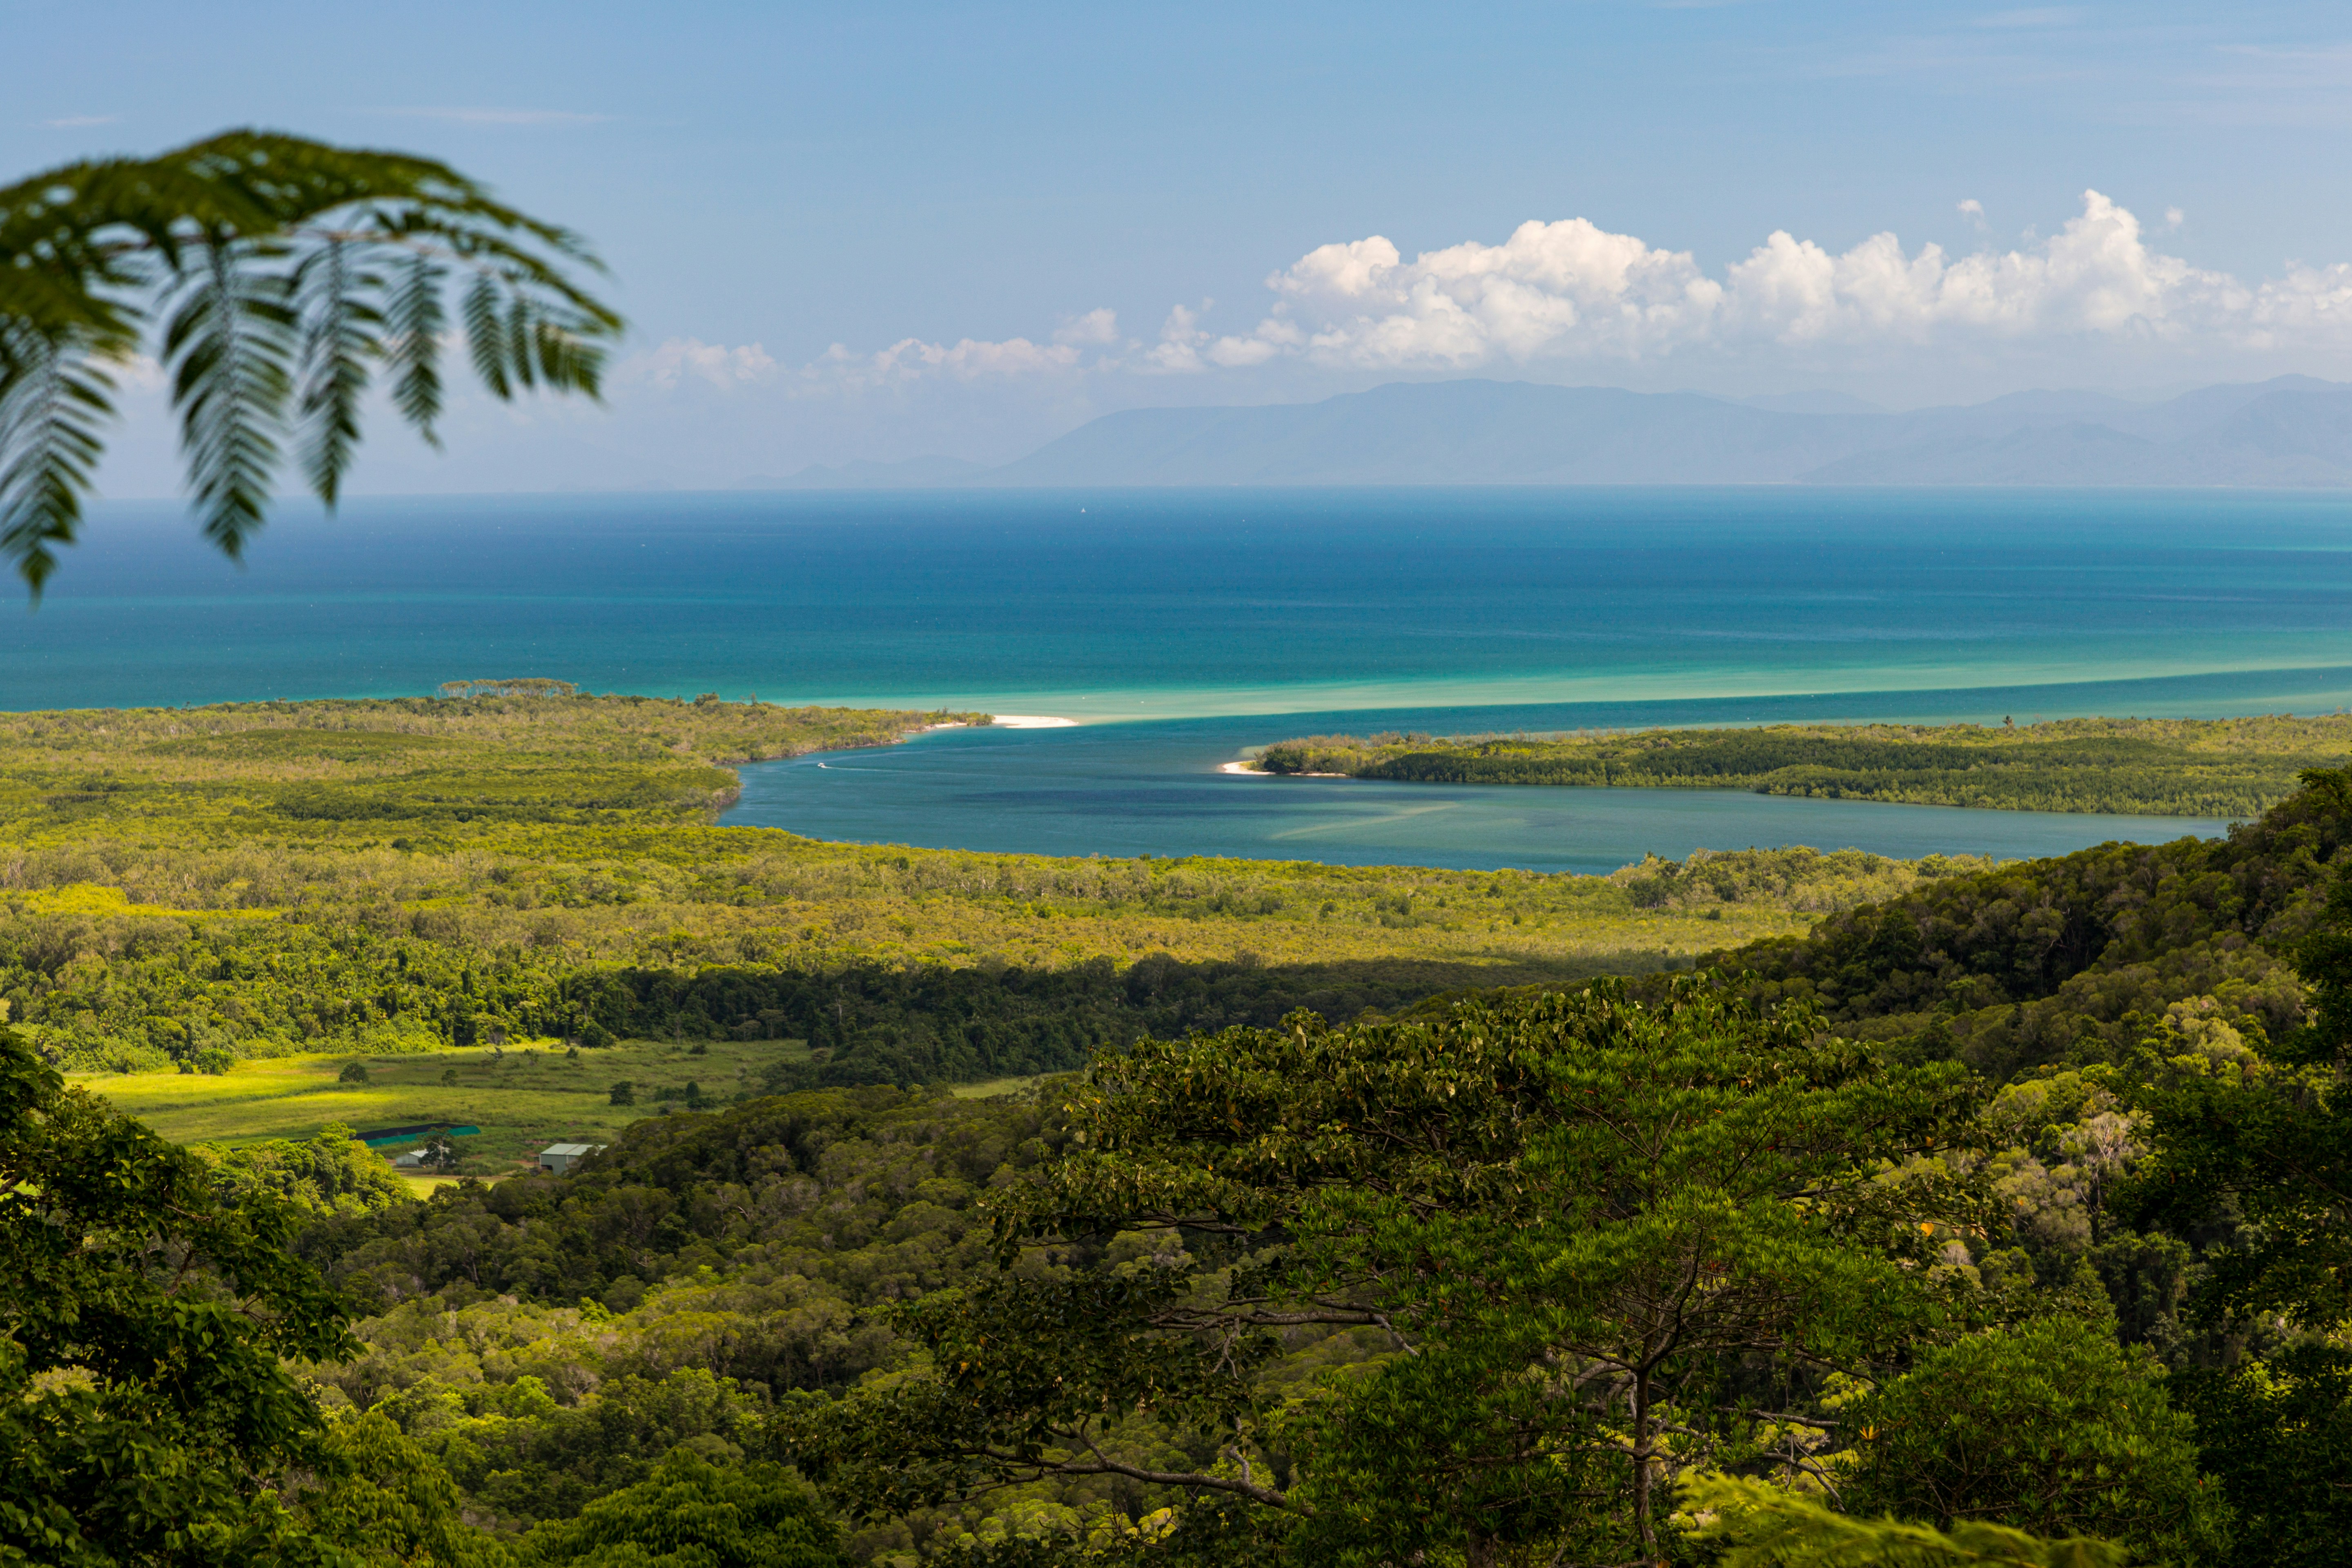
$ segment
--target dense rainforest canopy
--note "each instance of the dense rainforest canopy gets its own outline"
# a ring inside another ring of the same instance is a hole
[[[989,1099],[908,1085],[817,1087],[641,1121],[572,1174],[459,1184],[416,1204],[365,1178],[366,1154],[299,1145],[205,1164],[68,1089],[19,1041],[1,1159],[9,1402],[31,1455],[0,1501],[0,1543],[47,1562],[72,1520],[87,1562],[192,1562],[305,1550],[353,1561],[1583,1563],[1661,1560],[2327,1563],[2351,1524],[2352,1352],[2346,1350],[2344,1049],[2352,1042],[2352,780],[2327,774],[2231,837],[1944,874],[1682,973],[1436,995],[1342,1022],[1309,1016],[1098,1046],[1079,1075]],[[152,1497],[189,1522],[160,1535]],[[1678,885],[1707,864],[1641,873]]]

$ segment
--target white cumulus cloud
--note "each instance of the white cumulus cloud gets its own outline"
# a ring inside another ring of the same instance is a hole
[[[728,389],[771,382],[800,400],[925,388],[1087,405],[1108,378],[1286,373],[1297,389],[1322,377],[1394,374],[1616,374],[1698,384],[1723,374],[1749,381],[1795,367],[1810,378],[1844,374],[1895,379],[1913,394],[1957,378],[1999,383],[2005,364],[2043,377],[2095,365],[2188,374],[2199,361],[2242,370],[2352,370],[2352,264],[2294,267],[2252,283],[2170,254],[2151,237],[2182,223],[2174,208],[2155,227],[2093,189],[2058,232],[1961,252],[1880,232],[1838,251],[1780,229],[1727,265],[1706,268],[1695,256],[1578,218],[1526,221],[1498,243],[1471,240],[1409,256],[1383,235],[1320,245],[1265,279],[1271,298],[1254,327],[1219,330],[1212,300],[1173,306],[1150,342],[1129,340],[1108,305],[1069,316],[1037,339],[929,341],[909,336],[875,353],[836,345],[788,374],[756,343],[736,348],[677,338],[627,363],[620,378],[667,392],[696,382]],[[1981,202],[1955,204],[1980,235],[1986,227]]]
[[[1201,374],[1211,367],[1241,368],[1257,364],[1306,344],[1306,335],[1295,322],[1275,317],[1266,318],[1248,335],[1214,335],[1199,328],[1199,319],[1214,302],[1204,300],[1200,312],[1177,305],[1163,325],[1160,342],[1143,353],[1139,364],[1147,370],[1181,374]]]
[[[1064,374],[1079,366],[1080,349],[1066,342],[1042,345],[1022,337],[994,342],[966,338],[948,346],[908,337],[876,353],[860,355],[837,343],[802,372],[803,382],[818,387],[856,391],[904,385],[929,379],[942,378],[966,383]]]
[[[1295,350],[1326,364],[1372,369],[1454,369],[1556,360],[1633,361],[1706,345],[1929,344],[1962,340],[2137,339],[2238,348],[2273,347],[2286,331],[2345,332],[2352,324],[2352,268],[2301,268],[2253,286],[2151,248],[2137,216],[2098,191],[2084,192],[2082,211],[2056,235],[2013,248],[1955,255],[1932,243],[1908,251],[1894,233],[1879,233],[1839,254],[1780,230],[1714,278],[1687,253],[1659,248],[1580,219],[1525,223],[1499,246],[1470,241],[1406,258],[1382,236],[1318,247],[1268,279],[1278,315],[1247,340],[1259,359]],[[1189,320],[1182,342],[1200,353],[1211,340]]]
[[[1384,236],[1320,247],[1267,280],[1284,311],[1306,325],[1305,348],[1319,359],[1369,366],[1469,366],[1497,358],[1524,360],[1563,350],[1634,358],[1702,335],[1721,308],[1725,288],[1705,275],[1689,254],[1653,248],[1636,237],[1607,233],[1583,218],[1523,224],[1499,247],[1469,241],[1406,259]]]
[[[1115,343],[1118,337],[1116,312],[1108,308],[1097,308],[1067,321],[1053,334],[1056,343],[1078,346],[1102,346]]]
[[[777,363],[759,342],[730,348],[689,338],[670,338],[650,352],[635,356],[620,367],[618,380],[646,384],[663,391],[673,391],[690,377],[726,390],[772,380],[778,371]]]

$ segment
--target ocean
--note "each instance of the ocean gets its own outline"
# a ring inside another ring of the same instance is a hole
[[[425,692],[446,679],[547,674],[604,690],[980,710],[1077,719],[1077,730],[940,733],[896,752],[753,767],[733,819],[833,837],[1066,853],[1223,853],[1595,868],[1654,852],[1778,843],[2036,853],[2221,825],[1789,801],[1730,792],[1462,790],[1220,777],[1215,764],[1273,739],[1333,730],[1514,731],[1828,718],[1935,720],[2333,710],[2352,702],[2352,499],[2331,492],[1872,491],[1780,489],[944,492],[486,497],[359,501],[331,519],[289,505],[236,567],[204,550],[174,507],[101,505],[37,611],[0,619],[0,703],[16,709]]]

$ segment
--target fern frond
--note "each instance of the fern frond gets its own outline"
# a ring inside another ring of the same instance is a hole
[[[234,557],[260,522],[285,437],[294,430],[305,479],[330,507],[336,502],[361,436],[361,412],[374,360],[384,361],[394,407],[434,447],[445,399],[439,363],[450,274],[462,267],[473,279],[463,306],[475,365],[493,396],[509,399],[520,386],[597,395],[604,349],[623,322],[574,279],[604,268],[578,236],[495,202],[484,187],[435,160],[237,130],[148,159],[87,160],[0,188],[0,546],[36,585],[74,531],[97,460],[112,385],[95,366],[135,353],[150,321],[160,319],[190,482],[208,537]]]
[[[46,338],[20,323],[0,317],[0,555],[11,563],[37,602],[57,563],[54,547],[73,543],[103,447],[100,427],[114,416],[111,378],[98,361],[72,343]]]
[[[528,300],[518,298],[510,305],[507,319],[506,350],[515,380],[525,388],[535,386],[538,378],[533,315]]]
[[[601,374],[605,353],[601,345],[588,340],[571,328],[559,322],[543,321],[534,325],[534,342],[539,360],[541,380],[551,390],[575,391],[594,400],[601,398]]]
[[[511,397],[512,384],[509,373],[501,300],[495,278],[481,272],[467,288],[462,303],[461,311],[472,363],[486,387],[501,401]]]
[[[187,461],[189,485],[205,536],[233,559],[240,557],[246,539],[262,526],[291,393],[295,328],[290,279],[275,273],[255,273],[247,263],[260,257],[224,239],[205,248],[183,304],[165,327],[164,359],[173,372],[173,402],[182,415],[182,447]]]
[[[1863,1519],[1838,1512],[1808,1497],[1759,1481],[1717,1475],[1695,1475],[1684,1482],[1681,1502],[1687,1512],[1714,1518],[1704,1532],[1729,1545],[1717,1560],[1721,1568],[2119,1568],[2129,1560],[2124,1547],[2088,1537],[2050,1541],[1997,1525],[1958,1521],[1949,1531],[1889,1519]]]
[[[411,255],[404,259],[385,311],[385,355],[393,376],[392,395],[396,409],[427,443],[437,449],[441,444],[435,425],[444,406],[439,368],[440,334],[444,327],[443,290],[446,268],[425,255]]]
[[[296,275],[296,303],[302,324],[302,357],[299,371],[299,460],[312,489],[331,510],[338,502],[341,484],[360,438],[359,404],[370,382],[368,361],[381,352],[377,333],[383,318],[370,298],[381,281],[373,273],[352,267],[349,244],[332,237],[303,261]]]

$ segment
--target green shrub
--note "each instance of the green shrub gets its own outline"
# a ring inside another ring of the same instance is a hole
[[[1958,1523],[1992,1523],[2049,1536],[2095,1536],[2119,1540],[2166,1563],[2221,1562],[2225,1558],[2231,1522],[2218,1487],[2199,1472],[2193,1422],[2169,1404],[2161,1370],[2146,1351],[2118,1345],[2109,1324],[2051,1316],[2009,1330],[1978,1333],[1923,1354],[1913,1370],[1846,1410],[1860,1438],[1856,1468],[1840,1491],[1849,1511],[1927,1521],[1945,1531]]]
[[[774,1465],[716,1466],[687,1447],[673,1450],[649,1479],[589,1503],[574,1520],[541,1524],[524,1540],[523,1563],[551,1568],[840,1568],[834,1528],[786,1472]]]

